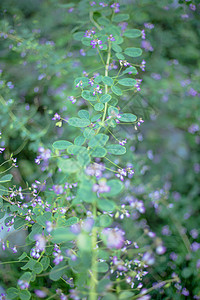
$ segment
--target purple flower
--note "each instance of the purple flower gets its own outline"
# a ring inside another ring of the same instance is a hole
[[[118,249],[122,248],[125,238],[124,240],[124,235],[125,233],[121,230],[117,228],[111,229],[113,228],[105,228],[102,233],[106,238],[106,243],[107,247],[111,249],[113,248]]]
[[[143,30],[142,29],[141,34],[142,39],[145,39],[145,31]]]
[[[57,113],[55,113],[53,118],[51,119],[54,120],[60,120],[61,118],[61,116]]]
[[[20,289],[24,290],[22,289],[27,289],[29,287],[29,283],[27,281],[23,280],[18,280],[18,283],[17,281],[19,288],[20,286]]]
[[[92,176],[96,176],[96,178],[98,178],[102,177],[102,173],[105,169],[105,168],[103,164],[99,164],[95,163],[94,164],[90,164],[86,169],[85,171],[87,175]]]
[[[102,88],[101,90],[99,85],[98,84],[96,88],[94,88],[93,95],[93,97],[96,93],[101,94],[102,94]]]
[[[76,98],[73,96],[69,96],[68,99],[69,100],[73,103],[72,104],[76,103]]]
[[[109,70],[116,69],[119,67],[115,64],[116,62],[114,59],[112,63],[111,62],[108,68]]]
[[[192,4],[191,5],[190,3],[189,8],[194,11],[196,10],[196,5]]]
[[[108,186],[105,179],[101,179],[99,182],[99,184],[94,184],[93,187],[93,191],[96,192],[97,192],[97,194],[101,193],[105,193],[110,191],[110,186]]]
[[[2,153],[5,149],[6,148],[0,148],[0,153]]]
[[[44,291],[40,290],[36,290],[34,291],[37,297],[41,298],[45,298],[47,295],[48,294]]]
[[[150,51],[151,53],[154,49],[151,44],[148,40],[143,40],[141,43],[141,47],[144,48],[145,51]]]
[[[137,82],[134,87],[138,90],[136,91],[141,91],[140,84],[141,86],[142,80],[143,79],[136,79]]]
[[[84,37],[91,38],[95,33],[95,31],[93,30],[87,30],[85,33]]]
[[[92,44],[92,48],[97,48],[95,47],[102,44],[102,41],[98,39],[93,39],[90,43],[91,46]],[[104,48],[102,47],[104,46],[99,46],[100,49]]]
[[[159,245],[158,245],[156,249],[156,253],[160,255],[164,254],[166,251],[166,247],[161,244]]]
[[[125,66],[126,67],[130,65],[130,63],[125,60],[120,60],[119,62],[121,66]]]
[[[124,181],[124,176],[127,176],[127,173],[125,169],[118,169],[118,173],[114,175],[117,177],[122,181]]]
[[[99,2],[99,5],[103,7],[107,7],[109,5],[103,2]]]
[[[60,185],[53,185],[52,188],[54,192],[58,195],[59,195],[63,193],[63,187]]]
[[[116,13],[120,12],[120,8],[119,10],[120,4],[118,3],[114,3],[109,7],[114,8],[114,12]]]
[[[55,265],[57,265],[61,262],[62,262],[64,258],[61,254],[61,250],[59,248],[57,244],[54,245],[54,249],[53,256],[55,257],[53,261]]]
[[[108,36],[110,37],[106,38],[111,41],[115,41],[115,39],[112,34]]]
[[[86,56],[86,53],[84,49],[80,49],[80,51],[79,51],[81,56]]]
[[[145,71],[146,63],[145,59],[144,61],[143,59],[142,62],[140,65],[141,70],[144,71]]]
[[[123,146],[127,143],[127,139],[121,141],[119,141],[119,144]]]
[[[145,28],[151,29],[150,30],[154,28],[154,25],[150,23],[144,23]]]
[[[97,2],[93,1],[91,3],[90,1],[90,6],[93,6],[97,4],[95,3]]]

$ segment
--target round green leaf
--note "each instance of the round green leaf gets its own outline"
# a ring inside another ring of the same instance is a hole
[[[109,269],[109,267],[107,263],[105,262],[97,262],[97,268],[99,273],[106,273]]]
[[[120,53],[116,53],[116,57],[120,60],[124,60],[125,59],[124,55]]]
[[[140,48],[136,48],[132,47],[130,48],[126,48],[124,52],[125,54],[131,57],[137,57],[142,55],[142,50]]]
[[[68,148],[71,144],[72,146],[72,143],[68,141],[64,140],[61,140],[54,142],[53,145],[54,148],[59,150],[63,150],[67,149],[67,146]]]
[[[104,104],[102,103],[97,103],[94,105],[94,109],[97,111],[102,111],[104,108]]]
[[[126,37],[131,38],[137,38],[137,37],[141,36],[141,31],[137,29],[127,29],[124,33],[123,35]]]
[[[115,16],[114,14],[113,21],[114,22],[118,22],[116,23],[121,22],[128,20],[129,19],[129,15],[127,14],[116,14]]]
[[[107,151],[111,154],[116,155],[122,155],[126,153],[126,148],[120,145],[116,144],[111,144],[107,146],[106,147]]]
[[[120,121],[127,122],[134,122],[138,119],[137,118],[134,114],[128,113],[123,113],[125,114],[121,114],[121,116]]]
[[[89,141],[88,146],[91,147],[104,146],[107,142],[109,138],[109,136],[105,134],[100,134],[96,135]]]
[[[78,164],[77,163],[74,159],[59,159],[58,162],[58,166],[61,170],[61,171],[65,173],[65,172],[68,173],[75,173],[80,169]]]
[[[101,96],[100,101],[102,103],[106,103],[110,101],[112,97],[110,96],[112,95],[106,94],[105,94]]]
[[[90,125],[90,121],[88,119],[84,119],[73,117],[68,120],[69,125],[76,127],[80,127],[80,128],[89,126]]]
[[[102,199],[98,199],[97,204],[98,208],[103,211],[110,212],[114,211],[116,206],[115,204],[116,203],[110,200]]]
[[[90,119],[90,116],[88,111],[86,110],[81,110],[78,112],[78,116],[81,118],[86,119]]]
[[[125,79],[121,79],[117,82],[121,85],[130,87],[128,86],[130,86],[134,87],[137,83],[137,81],[131,78],[123,78]]]
[[[106,85],[111,86],[113,83],[113,79],[112,78],[108,76],[104,76],[103,79],[103,81]]]
[[[112,86],[111,89],[113,93],[119,96],[123,95],[122,94],[122,91],[119,87],[115,86]]]
[[[105,148],[101,147],[97,147],[91,150],[90,151],[91,156],[96,157],[103,157],[107,154],[107,150]]]
[[[0,183],[3,183],[8,182],[12,179],[13,175],[11,174],[8,174],[4,175],[4,176],[0,178]]]

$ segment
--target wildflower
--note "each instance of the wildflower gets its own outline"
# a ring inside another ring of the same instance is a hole
[[[72,102],[72,104],[76,103],[76,98],[74,96],[70,96],[69,95],[68,100]]]
[[[118,173],[114,175],[117,177],[122,181],[124,181],[124,176],[127,176],[127,173],[125,169],[118,169]]]
[[[148,40],[143,40],[141,43],[141,47],[144,48],[145,51],[150,51],[150,52],[154,51],[154,49],[151,44]]]
[[[145,39],[145,31],[143,30],[142,29],[141,34],[142,39]]]
[[[116,69],[119,67],[115,64],[116,62],[114,59],[112,63],[111,62],[108,68],[109,70]]]
[[[84,35],[84,37],[91,38],[95,33],[96,32],[92,29],[93,30],[87,30]]]
[[[111,249],[114,248],[119,249],[123,246],[124,242],[124,235],[125,233],[121,230],[117,228],[106,228],[103,230],[103,234],[106,238],[106,243],[107,247]]]
[[[90,44],[92,47],[93,48],[97,48],[95,47],[102,44],[102,41],[98,39],[93,39]],[[104,46],[99,46],[100,49],[104,48],[102,47]]]
[[[109,187],[106,183],[106,181],[107,180],[103,179],[99,181],[99,184],[94,184],[93,187],[93,191],[96,192],[97,192],[97,194],[101,193],[105,193],[110,191],[110,185]]]
[[[101,90],[98,84],[96,88],[94,88],[93,95],[94,97],[96,93],[101,94],[102,94],[102,88]]]
[[[192,4],[191,5],[190,3],[189,8],[194,11],[196,10],[196,5]]]
[[[142,62],[140,65],[141,70],[144,71],[145,71],[146,63],[145,59],[144,61],[143,59]]]
[[[63,187],[60,185],[53,185],[52,188],[54,192],[58,195],[59,195],[63,193]]]
[[[119,144],[123,146],[127,143],[127,139],[121,141],[119,141]]]
[[[29,283],[27,281],[23,280],[18,280],[18,283],[17,281],[19,288],[20,286],[20,289],[24,290],[22,289],[27,289],[29,287]]]
[[[141,86],[142,80],[143,79],[136,79],[137,82],[134,87],[138,90],[136,91],[141,91],[140,84]]]
[[[126,67],[130,65],[130,63],[125,60],[120,60],[119,63],[120,61],[120,66],[125,66]]]
[[[120,12],[120,8],[119,10],[120,4],[118,3],[114,3],[109,7],[114,8],[114,12],[116,13]]]
[[[98,178],[102,177],[102,172],[103,172],[105,168],[103,164],[99,164],[93,163],[95,164],[90,164],[86,169],[85,171],[87,175],[92,176],[96,176],[96,178]]]
[[[6,148],[0,148],[0,153],[2,153],[5,149]]]
[[[77,87],[82,87],[83,86],[83,82],[80,80],[76,86]]]
[[[126,22],[122,22],[117,25],[120,27],[121,27],[122,33],[125,31],[128,25],[128,23]]]
[[[161,244],[159,245],[158,245],[156,249],[156,253],[160,255],[164,254],[166,251],[166,247]]]
[[[79,51],[81,56],[86,56],[86,53],[84,49],[80,49],[80,51]]]
[[[103,2],[99,2],[99,5],[103,7],[107,7],[109,5]]]
[[[144,23],[145,28],[151,29],[150,30],[154,28],[154,25],[150,23]]]
[[[35,293],[37,297],[41,298],[45,298],[47,295],[48,294],[44,291],[40,290],[34,290]]]
[[[138,127],[139,126],[142,124],[140,123],[144,123],[144,119],[143,121],[140,117],[137,123]]]
[[[46,240],[44,236],[42,234],[38,234],[34,236],[34,237],[36,241],[35,249],[40,251],[44,251],[45,249],[46,244]]]
[[[95,3],[97,2],[93,1],[91,3],[90,1],[90,6],[93,6],[97,4]]]
[[[63,256],[61,255],[61,251],[58,246],[57,244],[54,245],[54,249],[53,256],[55,257],[53,261],[55,265],[57,265],[61,262],[63,261]]]
[[[53,118],[51,119],[54,120],[60,120],[61,118],[61,116],[57,113],[55,113]]]
[[[90,78],[88,83],[92,86],[94,85],[94,78],[92,78],[94,77]]]
[[[115,41],[115,39],[112,34],[108,36],[110,37],[106,38],[111,41]]]
[[[47,221],[46,224],[46,231],[49,233],[53,230],[55,226],[51,221]]]

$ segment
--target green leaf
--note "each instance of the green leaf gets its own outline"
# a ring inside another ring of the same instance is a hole
[[[104,108],[104,104],[102,103],[97,103],[94,105],[94,109],[97,111],[102,111]]]
[[[95,149],[91,149],[90,152],[91,156],[96,157],[103,157],[107,154],[107,150],[105,148],[101,147],[96,147]]]
[[[124,300],[131,299],[134,295],[134,293],[129,291],[124,291],[120,293],[119,296],[119,300]]]
[[[81,80],[82,82],[82,87],[80,88],[84,88],[88,86],[89,86],[88,79],[87,77],[80,77],[76,78],[74,83],[75,83],[76,86],[79,82],[80,83]]]
[[[87,119],[84,119],[73,117],[68,120],[69,125],[76,127],[80,127],[80,128],[89,126],[91,122]]]
[[[142,55],[142,50],[140,48],[136,48],[132,47],[130,48],[126,48],[124,52],[125,54],[131,57],[138,57]]]
[[[34,224],[33,224],[31,233],[29,235],[29,239],[35,241],[35,235],[40,234],[41,234],[43,230],[42,226],[36,223]]]
[[[124,33],[123,35],[126,37],[131,38],[137,38],[137,37],[141,36],[141,31],[137,29],[127,29]]]
[[[114,14],[113,21],[114,22],[118,22],[116,23],[121,22],[128,20],[129,19],[129,15],[127,14],[116,14],[115,16]]]
[[[111,190],[104,195],[108,197],[110,196],[114,196],[118,194],[122,191],[124,187],[123,183],[120,180],[114,179],[107,181],[107,185],[110,186],[111,189],[109,189]]]
[[[126,148],[120,145],[116,144],[111,144],[107,146],[106,147],[107,151],[111,154],[116,155],[122,155],[126,153]]]
[[[76,173],[80,168],[76,161],[72,158],[73,159],[61,159],[61,157],[58,161],[58,166],[61,170],[62,172],[67,173]]]
[[[23,280],[29,283],[31,279],[32,275],[32,273],[30,272],[24,272],[26,273],[22,274],[22,277],[21,275],[19,279],[22,280]],[[37,261],[32,260],[35,262]]]
[[[137,118],[134,114],[128,113],[123,113],[125,114],[121,114],[120,123],[121,121],[124,122],[134,122],[138,119]]]
[[[105,17],[102,17],[98,18],[98,23],[101,25],[105,26],[110,24],[110,20]]]
[[[120,60],[124,60],[125,59],[124,55],[120,53],[116,53],[116,57]]]
[[[91,252],[91,237],[84,233],[82,233],[78,235],[77,243],[78,247],[81,251],[87,252]]]
[[[113,79],[112,78],[108,76],[104,76],[103,79],[104,84],[108,85],[109,86],[113,85]]]
[[[8,193],[8,189],[1,185],[0,186],[0,196],[7,195]]]
[[[136,68],[132,66],[127,68],[122,72],[122,75],[126,74],[130,72],[132,72],[130,73],[134,75],[138,74],[138,72]]]
[[[81,40],[82,44],[88,46],[90,46],[90,44],[92,40],[92,38],[83,37]]]
[[[117,82],[121,85],[130,87],[128,86],[130,86],[134,87],[137,83],[137,81],[131,78],[123,78],[125,79],[121,79]]]
[[[68,148],[71,144],[72,146],[72,143],[68,141],[64,140],[61,140],[54,142],[53,145],[54,148],[59,150],[63,150],[67,149],[67,146]]]
[[[77,156],[78,162],[79,160],[80,165],[84,167],[88,165],[90,162],[91,161],[90,156],[87,152],[82,152],[84,153],[79,153]]]
[[[77,155],[77,154],[81,153],[86,152],[86,147],[82,146],[73,145],[69,147],[68,148],[67,150],[69,154]]]
[[[50,264],[50,261],[49,257],[46,256],[42,258],[40,262],[42,265],[44,271],[48,269],[46,268],[48,268]]]
[[[61,277],[65,272],[66,268],[64,268],[66,265],[67,264],[63,261],[61,262],[57,265],[52,268],[50,272],[49,277],[51,280],[56,281],[60,279]]]
[[[122,91],[119,87],[115,86],[112,86],[111,89],[113,93],[119,96],[123,95],[122,94]]]
[[[91,120],[93,122],[94,122],[101,118],[102,114],[96,114],[98,115],[94,115]]]
[[[98,199],[97,204],[98,208],[103,211],[110,212],[114,211],[116,206],[115,204],[116,203],[110,200],[102,199]]]
[[[82,32],[77,32],[73,34],[73,38],[78,41],[81,41],[84,36],[85,32],[81,31]]]
[[[117,300],[118,299],[115,295],[111,293],[107,293],[102,299],[103,300]]]
[[[27,300],[31,299],[31,293],[27,290],[20,290],[19,292],[19,296],[21,300]]]
[[[12,287],[7,290],[7,295],[8,299],[16,299],[18,296],[19,290],[15,288]]]
[[[65,226],[70,226],[79,222],[79,219],[76,217],[72,217],[68,219],[67,219],[65,223]]]
[[[112,95],[106,94],[102,95],[100,98],[100,102],[102,103],[106,103],[110,101],[112,97],[110,96]]]
[[[114,114],[112,113],[119,114],[119,110],[115,107],[114,106],[110,106],[108,109],[108,115],[111,116]]]
[[[97,262],[97,268],[99,273],[106,273],[109,269],[109,267],[107,263],[105,262]]]
[[[95,131],[91,128],[86,128],[83,133],[84,137],[88,139],[92,138],[95,134]]]
[[[99,225],[102,227],[107,227],[111,225],[112,223],[112,218],[110,216],[106,215],[101,215],[99,218]]]
[[[91,147],[95,147],[99,146],[103,147],[107,142],[109,138],[109,136],[105,134],[98,134],[96,135],[89,141],[88,146]]]
[[[8,182],[12,179],[13,175],[11,174],[8,174],[4,175],[4,176],[0,178],[0,183],[3,183]]]
[[[74,143],[75,145],[80,146],[84,144],[86,140],[83,136],[79,136],[75,138]]]
[[[61,243],[74,240],[76,237],[76,236],[70,229],[66,227],[67,228],[63,227],[59,227],[61,228],[57,228],[53,230],[52,234],[53,238],[52,241],[55,243]]]
[[[90,120],[88,119],[90,119],[90,115],[88,111],[86,110],[80,110],[78,113],[78,116],[81,118]]]
[[[24,218],[17,216],[14,221],[14,229],[17,230],[22,229],[25,224],[26,223],[25,218]]]
[[[27,257],[27,253],[25,252],[23,252],[18,258],[19,262],[20,261]]]
[[[46,222],[50,220],[52,216],[51,212],[45,212],[44,214],[40,215],[37,217],[36,218],[37,223],[45,227],[46,227]]]
[[[41,273],[43,271],[43,267],[41,263],[40,262],[36,262],[36,264],[34,266],[33,271],[37,274]]]
[[[96,83],[100,83],[102,80],[103,76],[101,75],[100,75],[96,77],[95,76],[94,81]]]
[[[95,101],[96,101],[97,97],[96,95],[94,96],[91,94],[93,93],[87,90],[86,90],[84,91],[83,91],[81,95],[83,99],[87,100],[88,101],[92,101],[90,102]]]
[[[114,51],[119,53],[122,52],[122,48],[118,45],[114,43],[112,43],[112,46],[111,46]]]

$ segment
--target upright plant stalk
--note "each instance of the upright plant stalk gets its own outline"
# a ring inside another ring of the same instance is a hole
[[[97,261],[97,250],[96,246],[97,244],[97,229],[95,225],[94,226],[92,230],[92,263],[91,270],[92,270],[90,283],[90,287],[89,300],[95,300],[97,299],[96,286],[97,288],[98,278]],[[95,221],[96,219],[96,215],[97,211],[96,206],[96,201],[93,205],[93,215]]]

